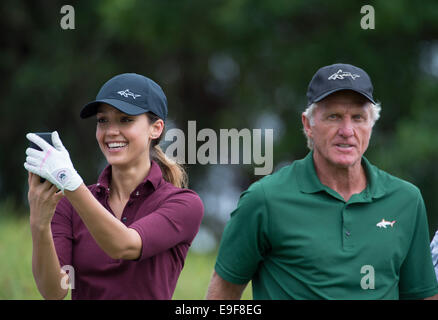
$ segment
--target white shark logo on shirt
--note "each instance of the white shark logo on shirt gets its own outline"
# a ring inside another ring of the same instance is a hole
[[[397,220],[391,221],[387,221],[384,219],[383,219],[375,225],[380,228],[386,228],[390,225],[392,228],[393,226],[396,221]]]

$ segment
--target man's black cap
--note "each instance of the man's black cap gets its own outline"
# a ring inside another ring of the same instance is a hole
[[[361,94],[373,103],[376,104],[373,97],[373,86],[370,78],[364,70],[358,67],[348,64],[334,64],[320,68],[315,74],[309,84],[307,93],[308,105],[318,102],[333,93],[342,90],[352,90],[360,94]]]
[[[131,115],[137,115],[148,112],[152,112],[165,122],[167,115],[167,99],[161,87],[152,80],[144,76],[133,73],[124,73],[116,76],[107,81],[101,88],[96,97],[96,100],[91,102],[84,106],[80,113],[80,118],[86,118],[97,114],[97,106],[102,103],[109,104],[122,112]]]

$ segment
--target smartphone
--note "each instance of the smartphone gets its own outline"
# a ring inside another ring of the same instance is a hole
[[[52,140],[51,137],[52,133],[50,132],[35,132],[35,134],[42,138],[51,145],[53,146]],[[30,141],[29,147],[33,148],[37,150],[41,151],[43,150],[34,143]],[[40,177],[40,181],[42,184],[45,180],[45,179]]]

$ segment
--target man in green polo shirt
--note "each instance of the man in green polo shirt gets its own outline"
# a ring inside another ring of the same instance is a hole
[[[371,80],[364,70],[348,64],[336,64],[320,68],[310,82],[307,94],[309,106],[302,116],[304,130],[311,152],[304,158],[253,184],[243,194],[224,231],[213,275],[207,294],[207,299],[239,299],[247,283],[252,279],[253,299],[420,299],[432,297],[438,293],[438,287],[431,258],[426,210],[421,194],[418,188],[375,167],[364,157],[375,121],[379,118],[380,106],[373,100]]]

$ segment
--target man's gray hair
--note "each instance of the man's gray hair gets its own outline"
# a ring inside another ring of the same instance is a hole
[[[370,106],[371,114],[372,128],[376,122],[380,117],[381,105],[380,103],[375,104],[371,103],[367,104]],[[303,114],[308,119],[311,126],[314,126],[314,112],[317,107],[317,103],[313,103],[307,107]],[[307,139],[307,145],[310,150],[313,150],[313,141],[307,134],[304,127],[303,126],[303,131]]]

